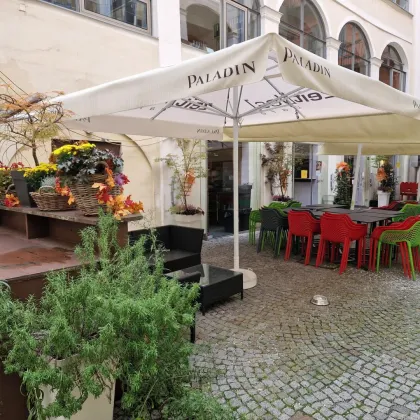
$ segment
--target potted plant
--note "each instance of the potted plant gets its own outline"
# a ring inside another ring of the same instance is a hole
[[[273,197],[273,201],[275,201],[280,202],[285,204],[290,201],[292,200],[292,198],[288,196],[280,195],[274,195]]]
[[[0,205],[4,205],[4,201],[6,198],[6,194],[10,194],[9,193],[13,186],[13,183],[11,175],[11,169],[7,166],[0,162]]]
[[[202,162],[207,156],[202,150],[202,145],[200,140],[181,139],[176,139],[180,154],[168,154],[165,158],[157,159],[157,161],[163,161],[173,171],[172,176],[172,183],[177,193],[176,198],[181,203],[171,207],[170,211],[174,216],[175,222],[180,225],[185,225],[200,228],[202,227],[202,217],[205,213],[201,208],[188,203],[188,198],[197,179],[206,176],[206,172],[203,167]]]
[[[352,196],[351,173],[351,168],[349,164],[345,162],[341,162],[337,164],[335,174],[335,179],[336,183],[334,193],[335,191],[334,204],[344,205],[345,206],[350,207]]]
[[[123,186],[129,182],[128,178],[123,174],[123,159],[108,150],[100,150],[93,144],[83,141],[71,144],[67,144],[53,151],[51,155],[50,161],[57,164],[57,174],[70,189],[71,193],[75,200],[77,208],[81,210],[84,215],[97,215],[100,208],[112,211],[120,217],[127,214],[143,210],[141,203],[134,203],[130,197],[122,197]]]
[[[379,166],[377,170],[377,174],[376,177],[379,182],[378,193],[378,207],[381,207],[389,205],[390,200],[393,196],[395,188],[395,182],[394,171],[393,167],[390,162],[386,159],[381,159],[379,162]]]
[[[56,165],[52,165],[47,163],[42,163],[32,168],[24,168],[23,163],[17,163],[12,173],[13,182],[21,205],[25,207],[35,207],[36,204],[31,195],[31,193],[36,191],[40,188],[42,181],[45,177],[51,176],[56,174],[57,169]]]
[[[39,189],[35,192],[29,193],[39,209],[43,211],[63,211],[75,209],[74,199],[68,186],[63,186],[59,177],[53,176],[48,176],[42,179]]]
[[[180,412],[189,413],[187,418],[233,420],[232,413],[192,386],[193,373],[190,366],[190,358],[193,348],[189,340],[189,329],[194,320],[199,289],[198,285],[182,285],[175,280],[164,277],[162,251],[156,246],[152,255],[144,253],[145,240],[157,242],[154,236],[138,240],[131,246],[119,247],[117,240],[117,221],[110,215],[100,215],[98,230],[90,227],[82,231],[82,245],[75,251],[83,266],[74,276],[62,271],[51,272],[48,276],[41,300],[38,304],[31,298],[24,302],[13,300],[8,290],[0,288],[0,352],[7,374],[19,373],[27,396],[31,416],[41,420],[59,418],[112,420],[114,384],[117,380],[121,383],[121,415],[130,418],[172,418]]]

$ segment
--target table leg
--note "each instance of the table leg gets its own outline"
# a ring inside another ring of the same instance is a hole
[[[196,316],[194,315],[193,325],[190,328],[190,342],[194,344],[196,339]]]

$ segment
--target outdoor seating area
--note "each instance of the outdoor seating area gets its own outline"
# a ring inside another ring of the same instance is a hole
[[[315,267],[323,266],[326,260],[331,264],[339,264],[339,275],[346,270],[349,260],[357,262],[355,267],[379,271],[380,265],[390,266],[393,261],[397,262],[400,254],[404,275],[414,280],[419,266],[419,255],[420,237],[417,233],[420,229],[420,204],[397,202],[390,204],[389,209],[365,208],[347,209],[339,205],[324,205],[304,206],[273,203],[251,214],[255,230],[249,232],[249,243],[255,244],[257,224],[260,223],[258,242],[256,249],[259,254],[267,243],[273,248],[274,256],[279,257],[282,246],[285,250],[284,260],[290,261],[292,250],[303,257],[305,266],[310,264],[312,256],[316,254]]]
[[[0,145],[8,162],[0,164],[0,419],[87,420],[214,420],[258,419],[317,420],[410,418],[420,412],[419,309],[420,286],[414,281],[420,268],[420,211],[418,183],[405,181],[420,178],[420,158],[398,157],[403,146],[410,145],[410,153],[420,153],[416,147],[420,125],[420,99],[358,72],[333,62],[304,49],[273,31],[237,44],[155,69],[71,92],[31,95],[13,84],[0,93]],[[219,28],[217,21],[207,32],[215,38],[235,33],[234,28]],[[223,0],[224,16],[235,2],[246,12],[245,1]],[[355,153],[328,153],[330,144]],[[246,32],[253,19],[248,13],[228,21],[247,19]],[[336,50],[342,62],[341,35]],[[303,18],[306,0],[298,13]],[[213,143],[210,160],[207,149]]]

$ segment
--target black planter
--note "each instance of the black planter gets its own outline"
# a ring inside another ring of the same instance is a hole
[[[370,200],[369,203],[369,207],[378,207],[378,200]]]
[[[16,194],[22,207],[36,207],[36,205],[29,193],[34,191],[28,186],[26,179],[24,177],[24,171],[19,171],[11,171],[11,175],[15,188]]]

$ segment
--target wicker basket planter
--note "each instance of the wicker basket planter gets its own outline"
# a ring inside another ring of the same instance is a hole
[[[75,209],[75,205],[69,205],[68,203],[69,197],[59,195],[55,191],[53,187],[41,187],[38,193],[32,192],[30,194],[39,209],[43,211],[62,211],[71,210]]]
[[[96,174],[89,176],[87,182],[74,181],[68,184],[71,191],[75,199],[76,207],[86,216],[94,216],[98,215],[100,207],[101,208],[106,211],[106,205],[99,204],[97,197],[98,189],[91,187],[95,183],[105,183],[107,175]],[[118,186],[114,186],[111,190],[109,194],[114,197],[121,194],[121,188]]]

